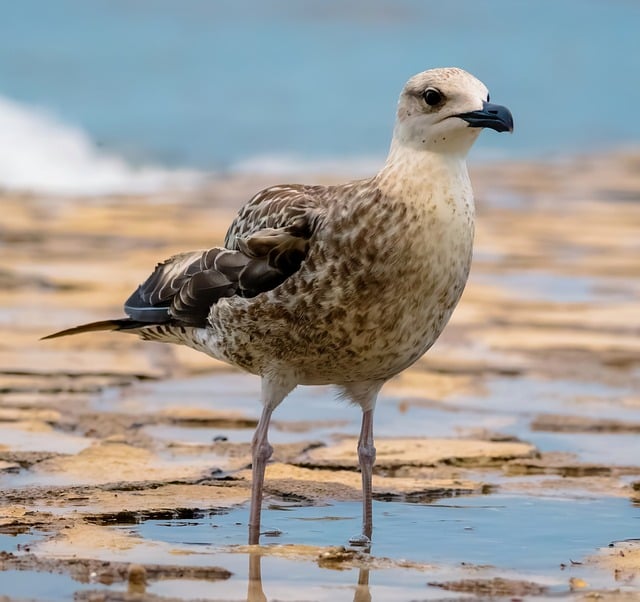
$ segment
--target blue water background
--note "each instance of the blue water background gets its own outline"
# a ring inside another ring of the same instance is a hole
[[[1,2],[0,35],[0,95],[48,110],[64,122],[84,129],[97,144],[136,163],[146,162],[203,169],[224,169],[255,156],[285,155],[313,161],[330,158],[385,157],[399,91],[410,74],[435,66],[461,65],[489,85],[493,101],[509,105],[516,119],[516,133],[511,139],[491,133],[483,135],[475,151],[476,157],[560,155],[600,150],[640,142],[640,2],[633,0],[330,0],[216,0],[21,0],[17,2]]]

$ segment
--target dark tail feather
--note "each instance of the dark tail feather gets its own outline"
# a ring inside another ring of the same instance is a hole
[[[43,337],[39,340],[44,340],[90,332],[103,331],[114,331],[135,329],[142,326],[148,326],[151,324],[129,319],[118,319],[114,320],[98,321],[63,330]]]

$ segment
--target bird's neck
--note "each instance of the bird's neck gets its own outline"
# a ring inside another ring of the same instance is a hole
[[[385,165],[376,177],[378,186],[385,196],[405,202],[422,204],[437,197],[453,197],[467,203],[472,203],[472,195],[466,163],[466,153],[447,153],[419,150],[414,147],[403,144],[394,138]]]

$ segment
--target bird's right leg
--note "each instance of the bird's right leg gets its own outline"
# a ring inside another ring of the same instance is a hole
[[[346,384],[341,386],[344,395],[352,402],[361,406],[363,412],[360,436],[357,450],[362,479],[363,522],[362,533],[349,539],[352,545],[362,546],[366,548],[370,546],[373,528],[372,513],[372,476],[376,455],[373,433],[373,416],[378,393],[384,381],[366,381]]]
[[[273,452],[273,449],[268,440],[268,429],[273,409],[265,404],[260,419],[252,440],[252,486],[249,525],[249,544],[259,544],[261,509],[263,493],[264,477],[266,465]]]
[[[273,449],[268,440],[268,431],[272,413],[290,391],[294,388],[295,384],[286,383],[279,380],[273,380],[263,377],[262,384],[262,394],[263,410],[252,440],[252,485],[249,522],[249,545],[259,544],[261,512],[265,471],[267,463],[273,453]]]

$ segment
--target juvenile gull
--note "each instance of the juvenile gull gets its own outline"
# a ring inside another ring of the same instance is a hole
[[[223,247],[182,253],[162,262],[125,303],[127,318],[91,323],[59,332],[45,338],[102,330],[117,330],[137,334],[143,339],[183,344],[261,376],[263,409],[252,443],[252,488],[248,543],[258,543],[265,466],[272,453],[267,433],[272,412],[297,385],[335,384],[342,396],[362,408],[362,426],[357,450],[362,477],[363,499],[363,534],[351,541],[367,544],[372,534],[371,483],[374,460],[373,413],[381,385],[412,364],[430,348],[445,327],[463,291],[470,267],[474,232],[474,204],[465,157],[483,127],[502,132],[514,129],[509,109],[490,103],[487,88],[471,74],[454,67],[421,72],[408,81],[400,96],[394,133],[387,161],[375,177],[336,186],[280,185],[260,191],[241,209],[228,230]]]

